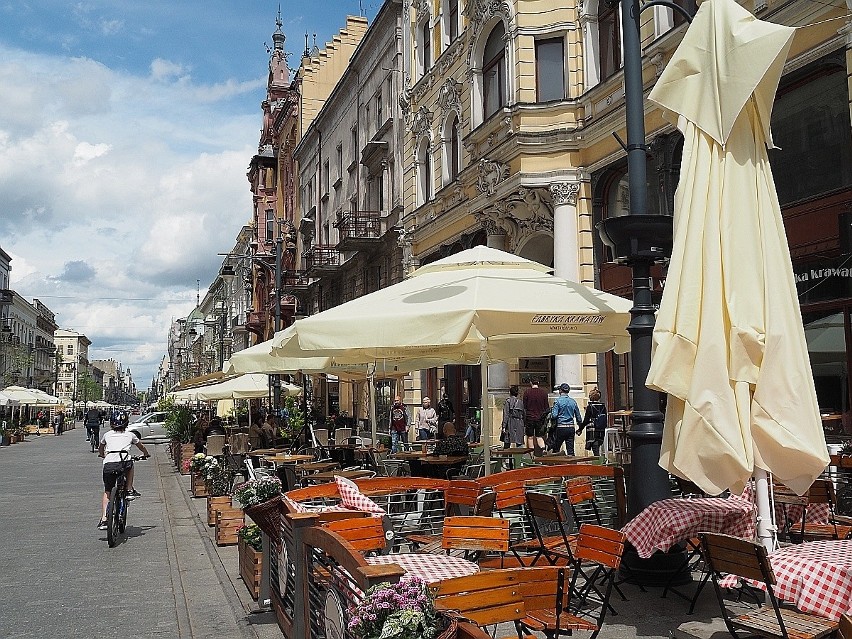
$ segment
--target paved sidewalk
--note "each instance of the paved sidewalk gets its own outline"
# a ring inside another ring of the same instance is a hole
[[[127,539],[113,550],[107,547],[105,531],[95,529],[100,513],[101,461],[89,451],[84,429],[78,428],[59,437],[51,435],[30,436],[26,442],[0,449],[0,591],[0,635],[3,639],[89,636],[103,639],[163,637],[181,639],[229,638],[266,639],[282,637],[270,616],[250,613],[255,607],[237,576],[236,548],[216,549],[199,507],[188,498],[188,478],[174,472],[163,445],[149,447],[153,459],[137,463],[136,487],[144,496],[133,502],[129,512]]]

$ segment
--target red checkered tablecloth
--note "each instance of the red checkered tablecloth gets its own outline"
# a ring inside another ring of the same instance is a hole
[[[678,542],[697,536],[697,532],[716,532],[751,539],[755,537],[755,526],[754,507],[750,502],[735,496],[726,499],[722,498],[668,499],[653,503],[646,508],[622,529],[628,540],[635,548],[640,557],[648,558],[657,550],[666,551]]]
[[[774,551],[769,557],[776,580],[774,591],[778,598],[792,603],[803,612],[816,614],[837,621],[843,613],[852,614],[852,540],[828,540],[803,543],[790,546]],[[723,587],[735,587],[739,581],[736,576],[727,576],[719,583]]]
[[[407,575],[419,577],[428,583],[475,574],[479,571],[477,564],[458,557],[444,555],[404,553],[377,556],[365,558],[367,562],[372,565],[397,564],[404,568]]]
[[[797,529],[796,523],[800,525],[803,511],[803,507],[796,505],[788,505],[781,503],[775,503],[774,514],[777,526],[780,531],[784,528],[785,518],[793,523],[793,532]],[[809,504],[806,513],[806,523],[821,524],[828,524],[830,517],[830,509],[829,504],[823,503]],[[753,482],[749,482],[741,496],[745,500],[754,502],[753,487]]]

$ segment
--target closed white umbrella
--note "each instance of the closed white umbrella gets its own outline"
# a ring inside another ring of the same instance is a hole
[[[685,137],[680,181],[676,195],[674,248],[654,333],[654,350],[647,385],[668,394],[660,466],[714,494],[729,488],[738,492],[753,474],[758,478],[759,535],[766,546],[771,546],[771,514],[766,483],[766,470],[801,495],[829,463],[812,377],[786,237],[766,149],[771,143],[769,128],[772,102],[795,29],[757,20],[732,0],[708,0],[702,4],[677,51],[648,97],[677,115],[677,125]]]
[[[273,354],[289,357],[300,354],[334,357],[338,363],[370,361],[385,358],[442,360],[446,363],[480,363],[483,388],[483,405],[487,396],[487,363],[519,357],[629,350],[630,340],[626,331],[632,302],[549,274],[550,268],[496,249],[479,246],[417,269],[409,279],[296,322],[289,333],[282,332],[274,338]],[[482,405],[482,430],[488,470],[491,434],[489,410]]]

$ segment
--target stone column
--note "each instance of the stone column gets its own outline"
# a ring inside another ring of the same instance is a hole
[[[499,443],[500,426],[502,419],[502,406],[509,393],[509,365],[503,361],[488,365],[487,382],[488,396],[486,405],[491,412],[491,420],[492,444]],[[486,232],[486,245],[491,248],[506,251],[506,233],[491,218],[484,218],[484,225]]]
[[[577,206],[577,199],[580,186],[580,182],[558,182],[550,185],[550,191],[553,208],[554,222],[553,230],[554,240],[554,274],[565,279],[578,282],[580,278],[579,267],[579,236]],[[555,384],[567,383],[574,387],[583,387],[581,355],[557,355],[555,359]],[[575,392],[572,387],[572,396],[582,396],[582,390]]]

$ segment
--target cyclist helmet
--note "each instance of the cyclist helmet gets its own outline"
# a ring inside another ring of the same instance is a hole
[[[120,412],[115,413],[112,423],[112,429],[122,429],[128,427],[129,418],[127,412],[123,411],[118,411]]]

